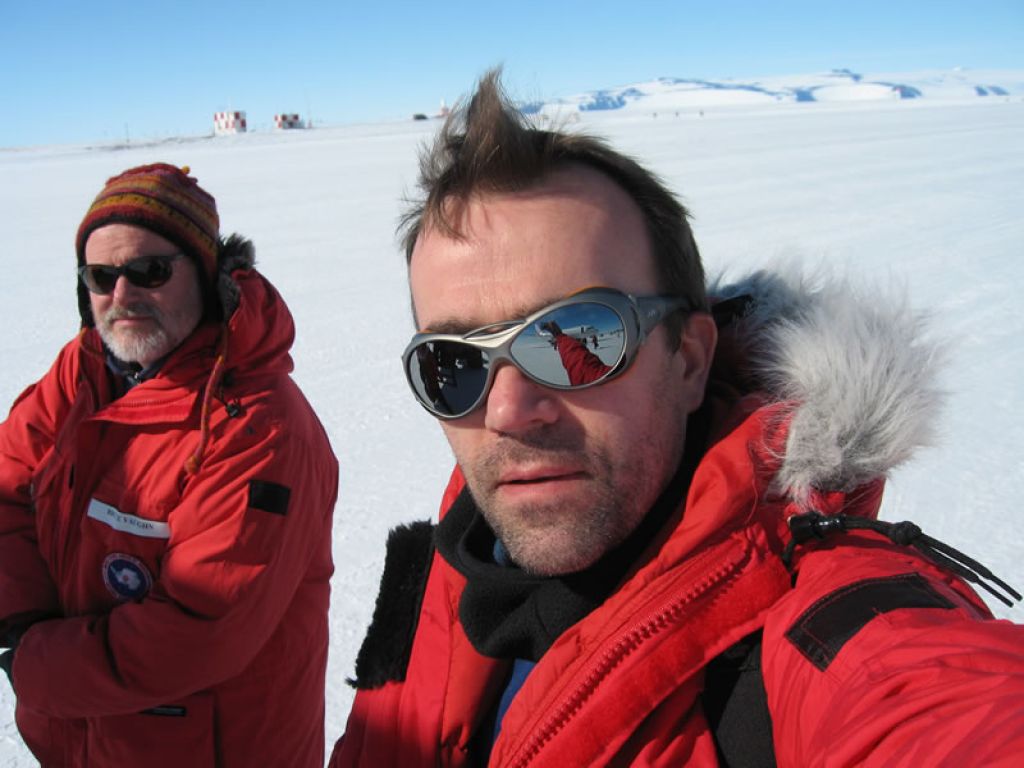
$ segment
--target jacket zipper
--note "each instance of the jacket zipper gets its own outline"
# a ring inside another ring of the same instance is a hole
[[[562,731],[585,704],[597,687],[621,661],[637,650],[641,645],[672,625],[681,617],[686,607],[719,584],[725,581],[737,571],[743,559],[742,553],[738,553],[704,580],[671,598],[668,603],[626,632],[593,666],[582,682],[563,701],[555,710],[554,714],[537,730],[526,745],[518,751],[522,755],[511,764],[512,768],[522,768],[532,762],[546,744]]]

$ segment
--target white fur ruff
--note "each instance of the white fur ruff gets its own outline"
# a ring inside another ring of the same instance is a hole
[[[775,482],[777,489],[805,507],[812,491],[848,491],[885,474],[910,457],[916,448],[931,442],[942,397],[936,386],[939,357],[936,345],[926,338],[924,316],[908,307],[905,298],[889,292],[858,290],[847,280],[809,280],[793,269],[770,273],[759,272],[733,285],[712,284],[709,294],[720,299],[749,293],[756,301],[738,329],[763,388],[778,400],[794,403],[784,458]]]

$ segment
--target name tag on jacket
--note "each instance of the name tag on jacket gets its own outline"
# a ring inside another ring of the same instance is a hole
[[[111,506],[94,498],[90,500],[87,512],[87,516],[105,524],[118,531],[145,538],[167,539],[171,536],[169,523],[150,520],[122,512]]]

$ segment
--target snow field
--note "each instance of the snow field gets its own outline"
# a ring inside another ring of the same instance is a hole
[[[794,258],[815,268],[847,274],[880,290],[903,292],[914,306],[931,312],[933,330],[950,359],[941,383],[949,397],[938,444],[893,473],[882,507],[885,519],[913,519],[929,533],[969,553],[1019,589],[1024,586],[1020,500],[1024,494],[1024,464],[1017,440],[1024,431],[1024,317],[1018,306],[1024,280],[1024,221],[1019,214],[1024,200],[1024,102],[1001,100],[960,102],[903,101],[759,104],[662,113],[591,113],[569,127],[602,135],[654,168],[687,203],[708,271],[737,275]],[[399,523],[433,516],[452,461],[439,429],[408,393],[398,358],[412,331],[404,264],[394,234],[403,196],[414,192],[417,148],[438,124],[410,122],[172,142],[118,149],[62,147],[0,152],[1,265],[7,278],[0,286],[7,332],[0,339],[0,403],[6,406],[49,367],[60,346],[77,331],[73,237],[85,209],[106,178],[130,166],[159,160],[187,166],[217,199],[224,232],[237,231],[254,240],[259,268],[277,285],[296,317],[295,375],[328,431],[341,465],[341,488],[335,515],[330,657],[326,695],[328,751],[343,729],[353,691],[345,684],[374,605],[387,529]],[[0,682],[0,768],[35,765],[13,725],[13,696]],[[1021,610],[995,606],[997,615],[1021,621]]]

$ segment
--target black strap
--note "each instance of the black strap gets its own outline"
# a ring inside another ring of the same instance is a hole
[[[704,711],[714,738],[720,764],[732,768],[766,768],[776,766],[771,717],[768,706],[761,665],[762,637],[759,629],[708,663],[705,675],[705,688],[702,695]]]

